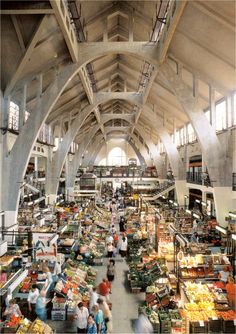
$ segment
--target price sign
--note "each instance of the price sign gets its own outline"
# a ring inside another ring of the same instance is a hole
[[[212,317],[212,320],[218,320],[218,317]]]
[[[234,326],[236,326],[236,319],[234,319]]]
[[[199,321],[199,323],[200,327],[204,327],[204,321]]]

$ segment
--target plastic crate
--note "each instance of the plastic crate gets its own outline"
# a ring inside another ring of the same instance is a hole
[[[190,333],[208,333],[208,322],[204,321],[199,322],[199,321],[195,322],[190,322]]]
[[[141,289],[140,287],[131,287],[131,292],[135,294],[140,293]]]
[[[236,321],[234,320],[223,320],[222,331],[224,333],[236,333]]]
[[[103,265],[103,258],[94,258],[94,263],[93,261],[94,265],[101,266]]]
[[[213,334],[216,333],[221,333],[222,329],[222,319],[218,318],[220,319],[212,320],[214,319],[209,319],[208,326],[208,332]]]
[[[51,320],[56,321],[65,321],[66,319],[66,311],[64,310],[52,310],[51,313]]]

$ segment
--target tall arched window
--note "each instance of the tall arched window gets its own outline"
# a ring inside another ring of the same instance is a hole
[[[122,165],[127,165],[127,160],[126,153],[119,147],[115,147],[109,152],[108,157],[108,165],[113,165],[111,166],[117,165],[121,166]]]

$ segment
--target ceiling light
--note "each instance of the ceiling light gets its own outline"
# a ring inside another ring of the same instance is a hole
[[[195,202],[200,204],[202,202],[200,200],[196,199]]]

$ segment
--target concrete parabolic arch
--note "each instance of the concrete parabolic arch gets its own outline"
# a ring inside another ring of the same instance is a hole
[[[156,45],[143,42],[133,42],[132,44],[124,42],[117,42],[113,43],[109,43],[98,45],[99,43],[95,45],[84,43],[79,44],[78,48],[79,50],[78,62],[74,64],[70,64],[60,71],[55,71],[54,79],[47,89],[43,93],[38,95],[37,100],[36,107],[33,113],[31,113],[27,121],[22,128],[11,150],[4,159],[3,168],[5,172],[3,180],[3,189],[9,189],[3,199],[1,209],[5,211],[5,223],[7,227],[16,224],[17,213],[19,202],[20,190],[20,186],[23,180],[33,147],[38,137],[40,131],[47,118],[67,85],[76,74],[88,63],[103,55],[118,53],[121,54],[129,54],[142,59],[146,59],[155,65],[158,65],[158,49]],[[1,93],[1,106],[3,111],[6,108],[8,96],[2,97]]]

